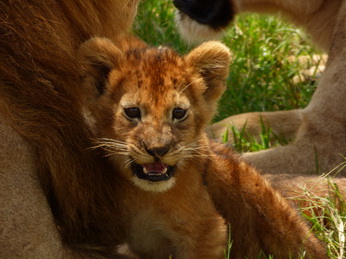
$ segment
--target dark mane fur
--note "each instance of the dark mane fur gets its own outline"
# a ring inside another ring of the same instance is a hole
[[[80,66],[75,57],[77,47],[85,40],[95,35],[108,37],[116,41],[117,35],[125,32],[131,24],[134,8],[130,10],[131,5],[137,5],[136,1],[73,1],[65,0],[29,1],[20,0],[18,1],[1,1],[0,6],[0,108],[10,126],[23,137],[34,149],[36,156],[36,167],[63,236],[70,243],[79,243],[89,239],[96,245],[101,243],[108,244],[115,241],[118,228],[115,222],[107,221],[105,216],[110,214],[109,208],[115,207],[111,200],[112,186],[112,175],[107,173],[105,160],[90,149],[92,135],[86,126],[80,111],[79,96],[80,92],[78,73]]]
[[[201,24],[208,25],[217,30],[227,27],[234,17],[234,9],[230,0],[216,0],[212,1],[208,0],[195,0],[191,1],[179,0],[172,0],[177,9],[184,13]]]

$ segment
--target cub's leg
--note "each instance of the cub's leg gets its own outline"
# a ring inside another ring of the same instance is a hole
[[[40,182],[36,174],[34,154],[28,144],[7,124],[4,116],[0,112],[0,258],[90,258],[86,255],[84,256],[69,250],[63,243],[56,227],[51,210],[41,187]]]
[[[234,157],[231,151],[219,144],[215,143],[210,143],[214,154],[210,168],[208,168],[206,178],[208,189],[216,207],[230,225],[232,241],[231,258],[257,258],[261,251],[268,255],[274,255],[274,258],[286,258],[290,255],[295,259],[306,250],[307,258],[327,258],[325,249],[319,240],[312,234],[311,234],[307,225],[299,215],[279,193],[273,189],[265,179],[252,167]]]

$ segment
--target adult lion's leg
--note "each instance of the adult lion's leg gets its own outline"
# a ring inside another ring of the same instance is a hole
[[[329,127],[336,124],[330,117],[326,121],[322,121],[314,127],[308,110],[292,110],[290,111],[247,113],[230,117],[218,123],[211,125],[208,130],[209,136],[220,139],[228,131],[228,141],[233,142],[232,126],[240,132],[245,132],[244,137],[258,139],[263,130],[263,127],[270,127],[275,137],[282,138],[289,140],[295,139],[289,145],[277,147],[257,152],[248,152],[243,154],[243,158],[265,173],[274,174],[290,173],[291,174],[306,174],[326,172],[344,161],[341,155],[336,156],[332,149],[342,150],[342,134],[330,134],[334,130]],[[323,125],[327,122],[329,125]]]
[[[345,147],[343,146],[345,142],[345,137],[340,132],[332,136],[330,132],[317,131],[321,129],[316,128],[315,131],[308,131],[303,128],[305,134],[300,135],[294,142],[287,145],[268,149],[253,153],[249,152],[242,155],[243,159],[249,162],[264,173],[273,174],[312,174],[331,173],[331,175],[345,176],[345,171],[341,170],[343,167],[344,158],[341,154],[345,154]]]
[[[346,178],[328,178],[317,176],[306,176],[286,174],[281,174],[271,175],[265,174],[264,176],[270,183],[273,188],[277,190],[286,198],[296,206],[294,207],[298,207],[301,212],[312,217],[312,213],[316,215],[324,215],[326,208],[328,211],[328,201],[333,201],[337,209],[342,209],[343,204],[346,202]]]
[[[218,139],[222,139],[225,133],[228,132],[228,141],[233,143],[233,128],[239,132],[244,132],[246,138],[251,138],[258,139],[260,135],[263,131],[263,126],[266,128],[270,127],[275,136],[289,140],[295,138],[302,121],[302,117],[301,110],[288,110],[290,111],[267,112],[253,112],[236,115],[227,118],[219,122],[215,123],[211,125],[207,128],[207,134],[212,138]]]
[[[343,162],[346,154],[346,103],[345,99],[346,93],[346,73],[343,71],[346,66],[346,2],[343,2],[338,15],[337,25],[333,34],[333,44],[330,50],[328,62],[323,75],[308,107],[301,111],[301,118],[302,122],[297,132],[297,136],[290,144],[258,152],[244,154],[243,158],[265,173],[275,174],[276,173],[313,173],[328,172]],[[282,121],[283,128],[290,122]],[[341,174],[345,175],[345,171]]]
[[[321,243],[310,231],[307,225],[299,215],[281,195],[271,187],[267,181],[252,167],[234,157],[230,150],[219,144],[212,143],[211,146],[215,156],[213,157],[211,165],[207,172],[206,179],[209,193],[216,207],[230,225],[232,241],[231,257],[234,258],[257,258],[261,251],[268,255],[271,254],[276,258],[288,258],[290,254],[294,259],[305,250],[308,258],[326,258],[326,253],[325,249]]]
[[[64,251],[61,240],[56,227],[46,199],[36,174],[34,166],[34,159],[32,151],[26,143],[8,126],[4,124],[4,121],[0,113],[0,209],[0,258],[62,258]]]
[[[291,144],[257,152],[243,154],[243,158],[265,173],[315,173],[328,172],[342,163],[346,152],[346,132],[345,128],[346,122],[346,103],[344,99],[346,92],[345,84],[346,80],[346,74],[343,70],[345,66],[346,54],[346,50],[343,38],[346,36],[345,16],[340,11],[339,23],[334,34],[334,41],[335,43],[331,49],[327,66],[319,85],[308,107],[302,111],[303,121],[298,131],[296,139]],[[346,12],[345,3],[341,9]],[[344,171],[338,175],[345,175]]]
[[[91,258],[96,258],[90,254],[82,254],[71,249],[63,243],[44,193],[34,165],[35,161],[33,151],[27,143],[9,126],[5,123],[5,119],[0,112],[0,220],[0,258],[62,258],[66,259]]]

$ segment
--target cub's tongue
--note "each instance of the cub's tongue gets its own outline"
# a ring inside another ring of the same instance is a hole
[[[165,165],[161,163],[151,163],[147,164],[143,164],[143,172],[146,174],[153,173],[158,174],[162,174],[166,173],[167,169],[167,165]]]

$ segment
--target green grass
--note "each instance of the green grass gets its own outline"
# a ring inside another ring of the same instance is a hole
[[[238,152],[253,152],[263,150],[275,146],[280,145],[284,145],[288,144],[288,140],[282,137],[278,136],[273,132],[269,126],[266,126],[261,120],[261,131],[259,136],[254,137],[247,133],[246,129],[246,123],[241,130],[239,130],[233,126],[227,128],[222,137],[223,144],[228,142],[229,134],[230,133],[232,134],[233,140],[231,144],[233,149]]]
[[[305,69],[300,67],[298,62],[288,62],[289,56],[311,56],[316,52],[310,45],[306,44],[306,39],[300,30],[290,27],[282,21],[270,16],[266,17],[255,15],[247,16],[242,16],[236,21],[235,26],[229,30],[223,41],[230,47],[234,54],[234,60],[230,72],[230,77],[228,81],[228,88],[220,103],[220,108],[217,120],[235,114],[252,111],[271,111],[287,109],[293,109],[305,106],[310,98],[315,86],[310,82],[305,82],[293,83],[293,78],[298,75],[300,70]]]
[[[270,16],[248,15],[239,16],[222,40],[233,52],[233,62],[230,69],[230,75],[227,81],[227,89],[220,102],[219,111],[213,121],[218,121],[231,115],[254,111],[268,111],[285,110],[305,107],[314,92],[316,85],[315,80],[303,80],[299,72],[311,67],[313,63],[304,63],[298,62],[298,57],[307,57],[310,61],[313,55],[321,53],[311,45],[307,36],[300,30],[279,19]],[[307,191],[308,195],[313,200],[311,208],[312,216],[306,217],[313,227],[313,232],[326,243],[330,258],[346,258],[345,249],[346,204],[340,197],[340,193],[336,186],[332,185],[335,198],[329,198],[317,197]],[[192,49],[182,41],[177,32],[174,25],[174,9],[170,1],[144,0],[141,4],[134,32],[150,45],[156,46],[161,45],[169,46],[183,54]],[[259,140],[244,138],[245,132],[229,128],[235,138],[234,148],[239,151],[255,151],[264,149],[277,144],[287,144],[286,140],[276,138],[269,128],[263,127]],[[323,212],[320,216],[313,213],[313,206],[320,206]]]
[[[307,208],[311,212],[310,216],[303,214],[313,227],[312,230],[318,238],[324,242],[326,246],[329,258],[346,258],[345,242],[346,214],[346,205],[345,200],[338,188],[338,186],[331,181],[329,184],[330,192],[330,197],[319,197],[308,191],[305,192],[306,200],[310,201],[311,206]],[[320,213],[317,214],[315,209],[319,209]]]

